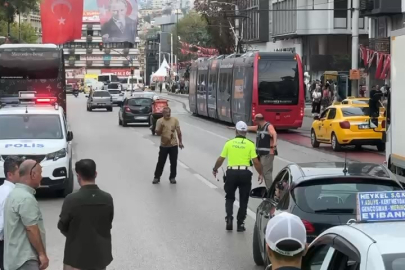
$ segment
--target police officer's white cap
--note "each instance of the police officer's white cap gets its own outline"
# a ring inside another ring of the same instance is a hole
[[[248,128],[246,123],[242,121],[238,121],[240,122],[237,122],[235,128],[237,129],[235,130],[242,131],[247,131]]]
[[[302,252],[306,249],[307,237],[306,230],[305,226],[302,221],[298,216],[286,212],[273,216],[267,224],[266,233],[265,237],[267,244],[271,250],[285,256],[293,256]]]

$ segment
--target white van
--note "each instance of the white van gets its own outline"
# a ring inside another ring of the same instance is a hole
[[[128,77],[126,81],[126,86],[124,86],[124,89],[127,91],[131,91],[132,89],[131,83],[133,83],[133,90],[143,90],[144,88],[144,82],[142,77],[139,77],[135,76],[133,77]]]
[[[106,74],[102,74],[98,75],[98,80],[99,82],[103,82],[105,85],[112,82],[119,82],[118,76],[112,73],[104,73]]]

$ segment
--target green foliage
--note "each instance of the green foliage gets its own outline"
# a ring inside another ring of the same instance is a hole
[[[19,12],[23,14],[27,13],[31,11],[38,11],[39,4],[39,0],[0,0],[0,21],[8,21],[6,20],[12,21],[15,15],[17,15]]]
[[[28,23],[21,23],[21,43],[36,43],[38,37],[36,33],[34,28]],[[10,33],[13,38],[17,40],[19,39],[19,28],[20,30],[18,23],[12,23],[10,26]],[[7,36],[8,33],[7,22],[3,21],[0,21],[0,36]]]
[[[207,30],[207,23],[198,13],[194,12],[190,12],[179,21],[173,30],[174,48],[175,51],[177,47],[179,57],[179,61],[185,61],[193,59],[198,57],[191,54],[189,55],[182,55],[180,51],[180,43],[175,40],[178,35],[181,41],[191,44],[198,45],[204,47],[212,47],[212,39],[210,35]],[[192,49],[189,50],[192,51]]]
[[[222,3],[226,2],[230,4],[234,4],[238,3],[240,10],[246,0],[224,0],[219,2],[213,3],[209,1],[201,1],[195,0],[194,4],[196,10],[207,23],[207,31],[212,38],[212,47],[216,48],[219,52],[219,54],[229,54],[234,52],[235,48],[235,38],[230,26],[231,21],[233,25],[235,11],[234,10],[234,6],[230,5],[225,5]]]

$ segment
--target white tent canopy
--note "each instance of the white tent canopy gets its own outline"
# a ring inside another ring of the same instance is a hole
[[[164,58],[160,67],[160,68],[164,67],[165,68],[170,69],[170,67],[167,62],[165,58]]]

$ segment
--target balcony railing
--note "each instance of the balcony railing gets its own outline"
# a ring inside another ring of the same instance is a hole
[[[369,39],[369,43],[368,47],[373,50],[376,51],[389,54],[390,52],[390,38],[388,37],[384,38],[373,38]]]
[[[382,16],[398,14],[402,14],[402,5],[401,0],[360,0],[360,12],[361,16],[375,17]]]

